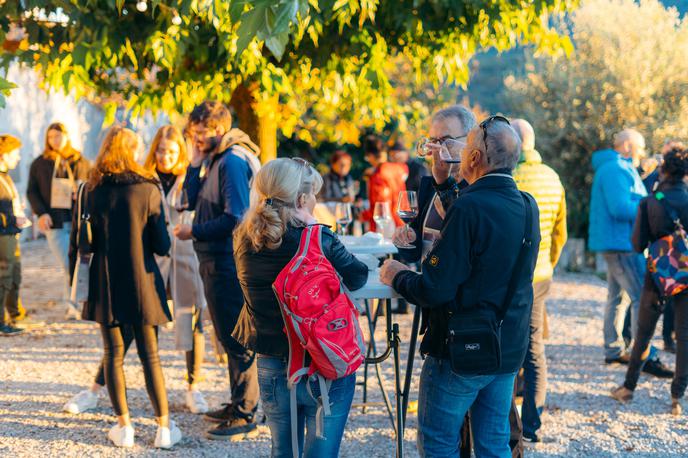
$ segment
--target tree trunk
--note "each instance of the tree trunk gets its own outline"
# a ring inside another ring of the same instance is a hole
[[[274,112],[275,114],[277,103],[277,97],[270,99],[269,106],[261,107],[261,111],[268,114],[260,118],[255,109],[257,102],[254,95],[257,90],[258,85],[255,83],[248,84],[242,84],[237,87],[231,97],[230,106],[233,110],[238,120],[239,128],[248,134],[251,139],[258,144],[261,150],[261,162],[265,163],[272,159],[276,158],[277,148],[277,128]]]

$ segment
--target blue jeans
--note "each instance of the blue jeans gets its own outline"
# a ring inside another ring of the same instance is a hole
[[[316,413],[318,405],[316,399],[321,395],[317,381],[308,381],[305,377],[297,384],[298,428],[298,439],[300,455],[309,458],[334,457],[338,456],[341,441],[355,391],[355,373],[347,377],[333,381],[329,391],[329,398],[332,414],[324,417],[324,439],[316,437]],[[257,363],[260,394],[272,439],[272,457],[292,457],[291,423],[290,410],[290,394],[286,377],[287,363],[284,359],[258,355]],[[312,397],[307,390],[306,383],[310,383]],[[305,430],[305,446],[304,443],[304,428]]]
[[[419,425],[417,442],[420,456],[430,458],[459,457],[460,432],[466,412],[470,409],[475,454],[477,458],[490,457],[511,458],[511,451],[509,445],[510,435],[509,414],[512,400],[514,380],[516,373],[474,376],[461,376],[452,372],[448,361],[428,356],[424,362],[421,374],[419,392],[418,419]]]
[[[604,316],[604,326],[603,330],[604,336],[605,358],[610,359],[618,358],[624,353],[628,351],[622,335],[625,317],[628,307],[622,304],[622,291],[626,292],[630,299],[631,317],[631,337],[635,338],[637,331],[640,300],[645,272],[645,266],[641,255],[630,252],[608,252],[603,254],[607,267],[608,296]]]
[[[63,286],[62,300],[68,301],[70,297],[70,283],[69,262],[68,253],[70,241],[71,223],[64,223],[62,228],[56,229],[51,229],[45,233],[48,245],[54,257],[62,268],[64,281]]]

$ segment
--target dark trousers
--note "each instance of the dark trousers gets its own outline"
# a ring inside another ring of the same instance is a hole
[[[109,326],[100,325],[103,339],[104,353],[103,363],[104,369],[104,378],[115,414],[119,416],[128,414],[128,409],[126,395],[126,387],[123,368],[123,362],[125,354],[125,347],[124,336],[125,332],[133,336],[136,343],[138,355],[143,367],[145,383],[156,417],[169,415],[168,404],[163,375],[158,352],[157,327],[144,325],[131,325]]]
[[[17,235],[0,235],[0,326],[8,323],[21,314],[19,302],[19,289],[21,281],[21,270],[19,240]]]
[[[673,338],[675,314],[674,311],[674,302],[672,297],[666,301],[664,307],[663,330],[663,340],[665,344],[669,344],[673,343],[674,338]]]
[[[551,280],[539,281],[533,285],[533,292],[534,296],[530,324],[530,332],[529,345],[523,365],[524,373],[524,381],[522,415],[523,431],[524,435],[531,437],[537,433],[541,426],[541,415],[545,404],[547,385],[547,365],[543,333],[544,327],[545,302],[551,286]]]
[[[663,305],[660,301],[657,293],[653,288],[644,288],[641,298],[638,325],[638,332],[634,343],[630,362],[627,371],[624,386],[630,390],[635,390],[643,366],[645,362],[644,356],[652,339],[658,319],[662,313]],[[673,297],[674,307],[674,325],[676,336],[676,368],[674,378],[671,385],[671,395],[675,398],[680,398],[684,395],[688,382],[688,291]],[[645,281],[653,281],[647,277]]]
[[[187,375],[189,384],[192,385],[195,381],[199,381],[201,376],[201,369],[204,357],[205,339],[203,332],[200,309],[196,309],[194,313],[198,316],[195,320],[195,326],[193,332],[193,345],[192,350],[186,352]],[[125,356],[131,344],[134,340],[134,336],[133,329],[128,326],[122,328],[122,337],[124,348],[124,354]],[[106,386],[104,371],[104,360],[99,367],[95,379],[95,383],[101,386]]]
[[[216,334],[228,356],[228,363],[231,401],[235,414],[244,418],[252,418],[256,411],[259,395],[259,390],[255,357],[255,352],[248,350],[231,336],[244,303],[242,291],[237,276],[236,268],[233,258],[230,254],[197,252],[200,273],[203,283],[208,307]]]

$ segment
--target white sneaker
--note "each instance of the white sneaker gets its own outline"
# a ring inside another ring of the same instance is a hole
[[[195,390],[191,390],[186,392],[186,405],[189,409],[191,413],[196,414],[203,414],[207,412],[209,408],[207,403],[203,395],[200,391]]]
[[[98,403],[98,395],[88,390],[84,390],[74,395],[63,407],[63,411],[74,414],[79,414],[96,408]]]
[[[169,427],[165,427],[159,426],[156,435],[154,445],[157,448],[171,449],[174,445],[180,441],[182,437],[182,433],[176,425],[174,421],[170,420],[169,423]]]
[[[65,319],[68,321],[77,320],[81,320],[81,313],[79,309],[73,304],[70,302],[66,302],[65,304],[66,310],[65,315]]]
[[[112,427],[108,433],[108,438],[112,441],[115,446],[119,447],[123,447],[130,448],[134,446],[134,428],[130,425],[121,427],[117,424]]]

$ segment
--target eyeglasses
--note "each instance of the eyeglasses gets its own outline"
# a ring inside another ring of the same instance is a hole
[[[482,121],[479,125],[483,132],[483,142],[485,146],[485,153],[487,154],[488,145],[487,144],[488,131],[487,130],[488,126],[494,121],[499,121],[504,122],[510,125],[510,121],[505,117],[501,115],[493,115]],[[488,160],[489,163],[489,157]]]
[[[416,152],[419,157],[431,156],[433,150],[444,146],[448,151],[461,150],[465,146],[467,134],[460,136],[450,136],[448,135],[440,137],[425,137],[418,141],[416,147]]]
[[[293,157],[290,159],[305,167],[306,168],[310,168],[311,166],[310,162],[302,158],[298,157]]]

